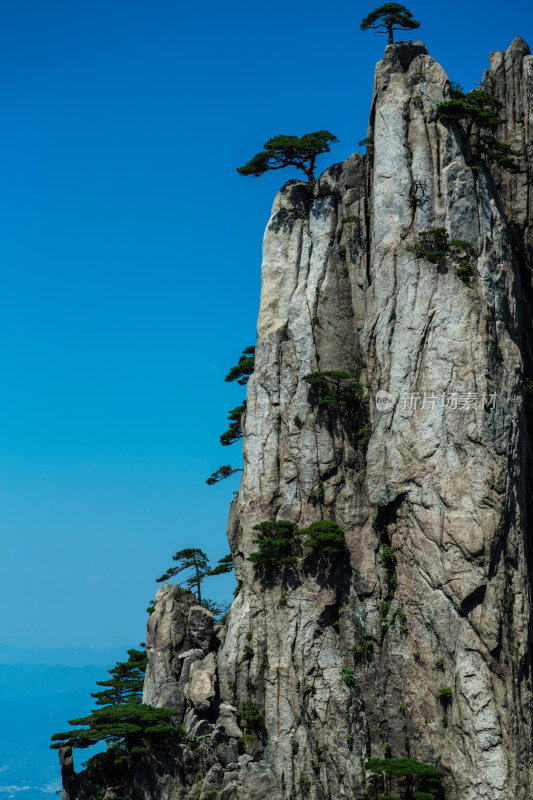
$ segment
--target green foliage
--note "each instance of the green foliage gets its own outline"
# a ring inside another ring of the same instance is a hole
[[[232,382],[236,380],[240,385],[246,385],[250,377],[253,373],[255,364],[255,345],[245,348],[242,354],[237,365],[231,368],[225,378],[226,382]],[[228,446],[240,440],[243,435],[241,421],[242,416],[246,410],[246,400],[242,404],[229,411],[228,417],[229,427],[220,437],[220,443],[224,446]],[[234,469],[229,465],[224,465],[217,470],[205,481],[209,485],[213,485],[241,470],[242,469]]]
[[[347,741],[348,747],[351,749],[353,747],[354,741],[354,735],[352,734],[348,734],[347,737]]]
[[[435,662],[435,665],[437,669],[442,670],[444,669],[444,662],[443,658],[437,658]]]
[[[225,382],[234,382],[236,379],[239,385],[246,385],[250,376],[254,373],[255,359],[255,346],[251,346],[244,349],[242,354],[239,359],[238,364],[231,368],[225,378]]]
[[[206,481],[207,485],[213,485],[223,480],[240,471],[244,471],[240,468],[232,468],[231,465],[225,465],[218,468]]]
[[[395,787],[403,792],[404,798],[412,800],[436,800],[444,797],[444,790],[441,772],[434,766],[408,758],[387,758],[381,759],[371,758],[364,765],[365,769],[377,774],[384,774],[395,783]]]
[[[262,535],[259,539],[252,540],[258,545],[258,550],[250,555],[248,559],[258,566],[264,567],[270,570],[292,564],[297,560],[293,553],[295,523],[284,520],[279,521],[265,521],[254,526],[254,530],[260,531]]]
[[[371,29],[375,30],[380,33],[387,33],[389,37],[389,44],[393,44],[393,30],[412,30],[420,28],[420,22],[413,19],[413,15],[405,6],[395,3],[387,3],[377,8],[369,14],[362,20],[360,28],[364,31]]]
[[[296,739],[292,739],[291,742],[291,749],[293,754],[297,754],[299,751],[299,743]]]
[[[214,576],[222,574],[227,574],[232,572],[234,568],[232,555],[231,553],[218,560],[217,566],[209,570],[207,574],[209,576]]]
[[[396,564],[397,559],[396,555],[392,549],[389,545],[383,545],[381,548],[379,558],[380,562],[384,564],[388,572],[393,572]]]
[[[88,763],[96,763],[105,758],[116,764],[123,762],[131,764],[152,747],[163,741],[168,734],[177,735],[178,731],[168,720],[176,712],[166,709],[156,708],[142,703],[142,689],[147,660],[145,651],[129,649],[127,661],[117,663],[109,672],[112,678],[97,683],[104,690],[92,694],[98,707],[85,717],[69,720],[69,725],[80,726],[68,732],[53,734],[51,748],[56,749],[65,746],[76,748],[86,748],[103,741],[108,747],[107,754],[99,754],[89,759]]]
[[[297,531],[297,535],[306,535],[311,537],[304,542],[304,546],[311,548],[311,557],[333,557],[341,554],[346,551],[346,547],[344,531],[337,523],[329,520],[320,520],[312,523],[306,528]]]
[[[329,132],[323,130],[307,134],[300,138],[292,135],[279,135],[270,139],[265,143],[263,151],[257,154],[243,166],[236,169],[241,175],[253,175],[257,177],[270,170],[276,170],[291,166],[298,168],[304,172],[310,184],[315,184],[314,171],[316,157],[321,154],[330,151],[330,144],[338,142],[337,138]]]
[[[308,498],[323,504],[325,500],[325,489],[324,485],[322,481],[320,481],[317,486],[316,491],[309,494]]]
[[[206,598],[202,598],[200,605],[207,610],[212,612],[217,622],[222,623],[224,622],[226,618],[230,608],[230,603],[226,602],[218,603]]]
[[[130,649],[128,653],[128,658],[126,662],[118,662],[109,672],[111,678],[104,681],[96,681],[97,685],[106,688],[102,691],[90,695],[96,699],[96,705],[117,705],[132,702],[139,702],[139,698],[142,696],[144,677],[148,659],[144,650]]]
[[[381,548],[379,556],[379,560],[384,566],[386,571],[388,587],[386,602],[381,604],[381,610],[382,620],[385,620],[389,611],[391,602],[395,592],[397,584],[397,578],[395,570],[397,559],[396,555],[390,546],[384,543]],[[384,626],[386,628],[386,622]]]
[[[299,428],[301,429],[302,428],[304,423],[303,422],[299,416],[300,415],[295,415],[294,420],[295,425]]]
[[[414,72],[413,72],[412,76],[415,80],[417,83],[422,82],[424,81],[427,75],[427,71],[421,69]]]
[[[438,117],[445,122],[453,122],[464,121],[476,124],[479,128],[493,131],[500,125],[506,121],[495,114],[503,107],[501,102],[484,90],[476,89],[466,94],[456,83],[456,88],[452,89],[452,99],[439,104],[437,108]]]
[[[303,379],[315,392],[321,407],[335,407],[340,409],[354,406],[359,400],[363,393],[363,386],[358,382],[359,370],[355,373],[340,371],[316,371],[307,375]]]
[[[471,263],[467,262],[456,268],[456,273],[457,275],[465,285],[470,285],[472,274],[472,268]]]
[[[423,257],[432,263],[441,265],[444,264],[448,247],[448,234],[444,228],[435,228],[430,230],[419,232],[418,239],[414,246],[414,251],[418,257]]]
[[[408,631],[407,622],[407,615],[402,609],[398,608],[393,617],[393,622],[396,617],[400,620],[400,632],[405,635]]]
[[[438,698],[444,701],[447,701],[452,699],[453,693],[451,687],[445,686],[447,687],[440,687],[438,690]]]
[[[345,667],[342,669],[343,679],[347,686],[351,686],[355,685],[355,676],[353,668],[349,667]]]
[[[374,135],[370,135],[359,141],[359,146],[366,146],[370,144],[370,145],[374,143]]]
[[[229,446],[242,438],[241,416],[246,412],[246,401],[241,405],[229,411],[228,420],[230,424],[228,430],[223,433],[220,437],[220,441],[223,446]]]
[[[371,638],[367,636],[366,632],[364,630],[359,633],[359,644],[355,645],[351,648],[351,652],[355,659],[362,660],[366,660],[369,656],[372,650],[373,644]]]
[[[195,588],[199,603],[201,603],[201,584],[204,579],[209,573],[208,560],[206,555],[200,548],[186,548],[175,553],[171,560],[177,562],[177,566],[169,568],[161,577],[157,579],[157,582],[163,582],[185,571],[190,570],[190,573],[180,585],[185,585],[191,589]]]
[[[255,702],[249,699],[243,702],[239,710],[240,719],[246,722],[249,729],[259,731],[264,727],[263,716]]]
[[[436,228],[420,232],[413,249],[418,258],[424,258],[432,263],[442,266],[446,264],[446,260],[449,256],[457,263],[456,274],[469,287],[473,271],[470,259],[477,256],[477,252],[473,244],[464,240],[455,239],[449,241],[447,231],[443,228]]]
[[[368,445],[372,432],[371,426],[364,426],[357,431],[357,438],[359,449],[364,452],[366,452]]]
[[[493,136],[489,134],[483,134],[481,141],[481,151],[500,166],[514,173],[522,173],[522,169],[515,159],[523,157],[523,152],[512,149],[509,145],[499,141]]]
[[[341,224],[345,224],[351,222],[359,224],[363,221],[362,220],[359,216],[353,215],[349,215],[351,216],[343,217],[341,220]]]
[[[438,117],[443,123],[466,123],[466,133],[470,136],[473,131],[474,126],[479,129],[480,143],[480,151],[500,166],[513,172],[522,172],[521,168],[515,159],[523,156],[522,152],[514,150],[508,145],[499,141],[494,134],[499,125],[506,121],[497,115],[503,104],[484,90],[476,89],[466,94],[458,84],[452,84],[452,99],[439,104],[437,108]]]
[[[254,654],[254,648],[247,644],[244,648],[243,653],[243,660],[247,660],[249,661],[253,658]]]

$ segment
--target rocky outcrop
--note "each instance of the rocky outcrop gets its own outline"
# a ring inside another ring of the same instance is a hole
[[[189,593],[165,585],[159,590],[148,627],[144,702],[175,710],[176,742],[142,762],[132,783],[134,796],[152,799],[286,800],[304,796],[317,800],[376,800],[378,786],[362,766],[370,756],[406,756],[439,766],[445,778],[447,800],[527,800],[533,791],[532,748],[530,537],[532,452],[524,405],[524,380],[533,375],[531,194],[533,61],[524,42],[517,38],[506,53],[493,54],[482,82],[503,102],[507,119],[500,138],[524,153],[522,174],[508,174],[475,156],[462,129],[438,120],[437,105],[451,96],[449,79],[421,42],[390,45],[376,69],[366,157],[357,154],[325,171],[314,187],[290,180],[276,196],[264,239],[261,298],[254,375],[249,379],[243,428],[244,470],[239,491],[231,506],[228,532],[239,589],[223,630]],[[257,523],[286,519],[301,528],[319,519],[335,521],[345,531],[346,557],[305,559],[300,537],[295,538],[291,565],[265,571],[248,559],[257,548]],[[326,404],[304,378],[317,370],[350,373],[360,381],[365,394],[352,404]],[[443,228],[452,246],[425,248],[424,232]]]

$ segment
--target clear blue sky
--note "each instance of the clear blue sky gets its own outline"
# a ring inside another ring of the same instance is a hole
[[[271,135],[329,129],[341,139],[318,169],[350,156],[365,135],[375,62],[382,57],[385,37],[359,31],[359,22],[374,4],[340,1],[331,5],[309,0],[191,4],[165,0],[1,0],[0,57],[2,123],[0,129],[0,255],[3,275],[0,296],[0,520],[2,543],[0,566],[0,642],[29,647],[132,645],[145,638],[146,605],[155,592],[154,578],[168,567],[172,553],[185,546],[203,546],[215,560],[227,552],[225,530],[229,501],[239,479],[209,488],[204,480],[219,464],[240,462],[239,445],[222,449],[217,437],[226,427],[226,411],[241,402],[243,389],[223,381],[242,348],[254,342],[260,283],[261,239],[275,191],[292,173],[245,178],[235,172]],[[506,48],[517,33],[533,43],[532,15],[530,2],[448,2],[441,4],[414,2],[408,5],[423,25],[418,34],[452,77],[471,89],[479,80],[491,50]],[[231,580],[213,579],[206,592],[217,600],[231,593]]]

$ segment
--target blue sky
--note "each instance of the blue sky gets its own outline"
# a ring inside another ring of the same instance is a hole
[[[273,173],[256,180],[235,173],[272,135],[328,129],[342,141],[319,164],[319,170],[350,155],[365,136],[375,62],[382,57],[385,37],[359,31],[360,20],[374,5],[342,1],[328,5],[312,0],[263,4],[203,2],[200,6],[163,0],[1,0],[0,57],[2,124],[0,128],[0,255],[3,275],[0,296],[0,521],[2,540],[0,567],[0,642],[29,647],[132,645],[144,638],[147,605],[174,551],[187,546],[202,546],[215,560],[227,552],[225,530],[229,502],[239,479],[209,488],[204,480],[219,464],[240,462],[239,445],[222,449],[217,438],[226,428],[226,412],[242,401],[243,388],[224,383],[224,376],[244,347],[254,342],[260,285],[261,239],[275,191],[294,173]],[[506,48],[517,33],[533,43],[531,4],[483,2],[452,2],[440,5],[417,2],[408,5],[423,25],[417,34],[454,79],[471,89],[478,82],[491,50]],[[215,600],[231,594],[231,580],[218,577],[205,589]]]

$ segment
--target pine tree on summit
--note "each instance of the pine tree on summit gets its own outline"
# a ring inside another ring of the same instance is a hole
[[[393,3],[388,3],[379,7],[373,11],[362,20],[360,28],[364,31],[371,29],[376,30],[380,33],[388,33],[389,39],[389,45],[394,43],[393,30],[412,30],[420,27],[420,22],[414,20],[411,12],[404,5]]]
[[[201,584],[209,572],[209,565],[207,556],[200,548],[186,548],[179,551],[172,557],[173,561],[177,562],[177,566],[170,567],[162,576],[157,579],[157,582],[166,582],[171,578],[185,571],[192,570],[183,582],[190,590],[195,589],[199,604],[202,604],[201,588]]]

